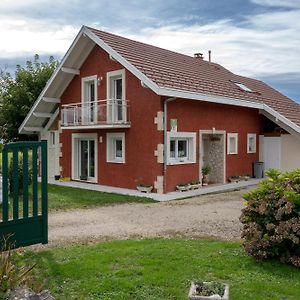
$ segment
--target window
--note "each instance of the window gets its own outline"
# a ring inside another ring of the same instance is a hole
[[[125,163],[125,133],[107,133],[107,162],[121,163]]]
[[[256,134],[255,134],[249,133],[251,134],[247,134],[247,153],[256,153]]]
[[[195,163],[196,159],[195,155],[196,153],[196,133],[184,132],[167,132],[168,146],[168,164],[176,164],[191,163]]]
[[[108,115],[108,120],[113,123],[118,122],[122,122],[126,120],[126,106],[124,102],[125,100],[125,69],[114,71],[107,73],[107,91],[108,107],[107,111]]]
[[[244,84],[236,81],[232,81],[234,84],[242,90],[248,92],[253,92],[253,90],[248,87]]]
[[[50,146],[55,146],[56,143],[55,138],[55,133],[56,132],[52,131],[50,133],[50,144],[49,142]]]
[[[228,133],[227,136],[227,154],[237,154],[238,152],[238,134],[236,133]]]

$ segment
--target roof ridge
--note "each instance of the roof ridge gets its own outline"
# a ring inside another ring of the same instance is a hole
[[[185,57],[192,60],[195,59],[194,57],[183,53],[177,52],[173,50],[168,49],[157,46],[147,43],[139,41],[129,38],[122,36],[118,34],[113,33],[102,30],[88,26],[83,26],[90,30],[102,33],[119,38],[127,40],[131,42],[132,42],[146,46],[151,47],[168,52]],[[203,59],[197,59],[197,61],[206,63],[210,63],[209,62]],[[211,62],[211,63],[216,64],[218,63]]]

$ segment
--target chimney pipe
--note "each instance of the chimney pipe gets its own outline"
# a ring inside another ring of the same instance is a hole
[[[203,60],[203,54],[201,53],[195,53],[194,56],[194,58],[197,58],[198,60],[198,58]]]
[[[211,62],[211,50],[208,50],[209,62]]]

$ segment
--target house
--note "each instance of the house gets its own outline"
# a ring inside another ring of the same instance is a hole
[[[57,175],[98,184],[135,189],[138,183],[149,183],[154,185],[156,192],[161,193],[173,191],[178,183],[201,178],[201,168],[210,165],[210,182],[225,183],[230,176],[253,174],[253,161],[263,161],[266,168],[274,167],[284,170],[300,167],[300,106],[261,81],[236,75],[218,64],[204,60],[201,54],[197,54],[193,57],[166,50],[95,29],[83,26],[64,57],[25,119],[19,129],[20,134],[39,134],[40,138],[48,140],[49,166],[49,177]]]

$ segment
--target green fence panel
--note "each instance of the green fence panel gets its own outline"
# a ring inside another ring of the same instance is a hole
[[[40,243],[44,244],[48,242],[48,192],[47,188],[48,184],[47,171],[47,141],[41,141],[39,142],[18,142],[5,145],[2,154],[2,201],[2,220],[0,220],[0,242],[6,240],[11,248],[30,245]],[[39,174],[41,183],[41,205],[40,210],[38,204],[39,199],[38,186]],[[32,164],[29,160],[29,153],[32,153]],[[9,160],[9,153],[13,154],[10,162]],[[12,205],[12,211],[10,208],[10,201]],[[18,209],[22,208],[22,214]],[[8,179],[11,174],[12,180]],[[31,197],[33,201],[29,201]]]

